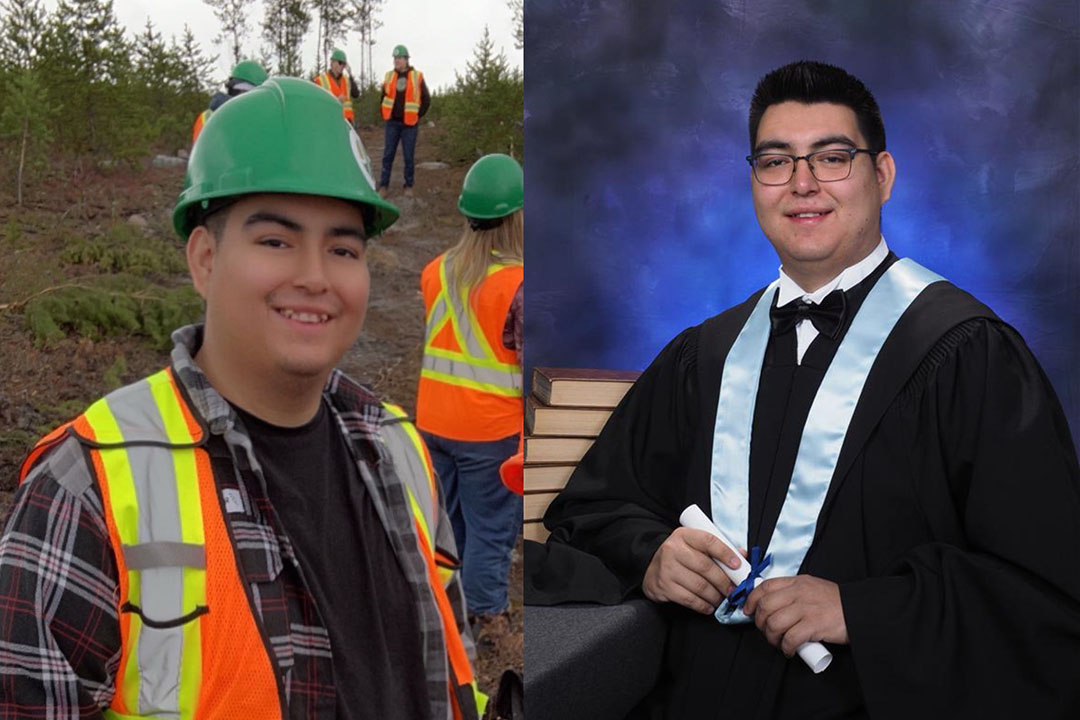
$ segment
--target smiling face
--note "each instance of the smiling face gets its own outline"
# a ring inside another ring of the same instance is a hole
[[[188,260],[195,287],[206,301],[206,327],[199,360],[213,366],[214,374],[226,380],[242,376],[264,385],[299,380],[322,382],[359,335],[366,312],[370,280],[366,257],[363,213],[353,204],[338,199],[299,195],[249,195],[232,205],[218,239],[203,225],[193,230],[188,242]]]
[[[853,158],[850,177],[842,181],[822,182],[815,179],[805,161],[798,161],[793,178],[783,186],[765,186],[750,176],[755,210],[760,226],[776,250],[786,273],[806,291],[814,291],[870,253],[880,240],[880,209],[890,197],[895,171],[891,154],[882,151],[876,157],[861,152]],[[807,104],[789,101],[770,106],[765,110],[758,128],[754,152],[772,151],[800,156],[820,150],[835,148],[867,148],[866,141],[859,131],[855,113],[847,106],[829,103]]]

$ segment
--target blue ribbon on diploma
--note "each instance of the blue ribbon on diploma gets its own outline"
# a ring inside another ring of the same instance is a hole
[[[751,566],[749,575],[738,585],[732,590],[727,599],[727,615],[735,611],[742,608],[753,589],[756,581],[772,561],[772,554],[766,555],[762,560],[760,546],[755,546],[751,549],[749,561]]]

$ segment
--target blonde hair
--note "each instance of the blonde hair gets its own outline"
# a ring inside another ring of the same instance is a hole
[[[488,266],[493,263],[503,265],[523,264],[523,211],[519,210],[508,216],[497,227],[483,230],[474,230],[467,225],[457,244],[447,252],[446,259],[452,284],[462,292],[470,292],[486,278]]]

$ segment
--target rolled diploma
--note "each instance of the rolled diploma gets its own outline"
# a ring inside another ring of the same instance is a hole
[[[750,573],[750,565],[735,547],[696,504],[691,504],[680,514],[680,522],[682,526],[705,531],[713,535],[733,551],[740,561],[739,567],[734,569],[714,558],[716,563],[734,584],[742,583]],[[797,647],[797,654],[816,675],[826,669],[833,659],[831,654],[820,642],[808,642]]]

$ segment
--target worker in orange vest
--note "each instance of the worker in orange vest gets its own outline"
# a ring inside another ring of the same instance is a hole
[[[211,98],[208,108],[197,116],[193,126],[192,135],[192,144],[196,141],[205,124],[217,109],[231,98],[242,94],[262,84],[268,77],[267,71],[255,61],[245,60],[234,66],[225,85],[225,93],[218,92]]]
[[[397,45],[393,51],[394,68],[387,72],[384,78],[380,108],[382,117],[385,122],[384,145],[381,176],[378,191],[384,198],[388,193],[392,167],[399,141],[404,157],[404,195],[412,198],[414,181],[414,157],[419,121],[426,113],[430,104],[430,95],[422,73],[411,66],[409,52],[404,45]]]
[[[27,458],[0,545],[0,714],[22,718],[231,718],[337,720],[376,717],[382,720],[479,720],[487,701],[477,686],[453,535],[427,449],[407,415],[334,367],[361,332],[369,297],[368,240],[394,223],[400,212],[376,194],[369,161],[357,133],[342,121],[339,102],[306,80],[278,76],[220,108],[195,145],[171,221],[183,239],[194,287],[205,301],[205,322],[179,328],[167,367],[105,396],[41,441]]]
[[[459,243],[427,265],[421,275],[426,331],[417,402],[417,424],[424,436],[443,489],[460,554],[467,607],[477,627],[478,641],[483,648],[485,635],[503,637],[508,629],[508,576],[512,551],[522,523],[522,498],[501,483],[499,466],[518,449],[522,421],[523,177],[521,166],[508,155],[494,154],[478,159],[466,176],[458,205],[468,222]]]
[[[335,96],[342,105],[344,117],[352,125],[355,118],[353,102],[359,95],[359,91],[354,79],[353,80],[346,56],[343,50],[334,47],[332,51],[329,69],[321,73],[314,79],[315,83]]]

